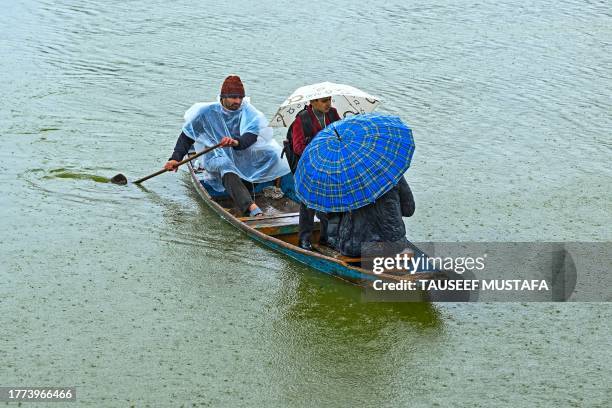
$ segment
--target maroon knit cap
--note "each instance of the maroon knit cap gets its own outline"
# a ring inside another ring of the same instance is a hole
[[[244,97],[245,95],[244,87],[239,76],[233,75],[229,75],[224,81],[221,88],[220,97]]]

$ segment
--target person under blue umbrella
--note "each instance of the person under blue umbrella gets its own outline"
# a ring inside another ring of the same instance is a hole
[[[296,193],[299,199],[311,208],[329,213],[328,242],[346,256],[359,257],[364,244],[373,243],[408,244],[403,216],[412,216],[415,210],[414,197],[403,175],[409,167],[415,148],[412,132],[397,116],[377,114],[364,114],[350,117],[329,125],[307,147],[299,162],[295,176]]]
[[[343,255],[353,257],[361,257],[362,245],[375,242],[391,244],[405,247],[408,243],[406,236],[406,229],[402,217],[411,217],[415,211],[415,203],[413,195],[407,182],[403,176],[397,185],[370,204],[351,211],[328,214],[328,242],[330,246],[336,249]]]

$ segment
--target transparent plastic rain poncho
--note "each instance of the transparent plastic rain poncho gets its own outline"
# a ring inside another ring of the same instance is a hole
[[[281,147],[273,138],[273,130],[268,127],[266,118],[245,99],[239,109],[235,111],[226,110],[220,103],[199,103],[192,106],[184,115],[186,121],[182,129],[184,133],[195,141],[194,146],[197,151],[218,144],[223,136],[237,137],[248,132],[258,135],[257,141],[249,147],[243,150],[236,150],[230,147],[218,148],[202,156],[198,165],[206,171],[202,179],[215,190],[222,192],[224,188],[222,184],[222,176],[229,172],[235,173],[242,179],[253,183],[270,181],[288,174],[290,170],[285,160],[280,160]]]

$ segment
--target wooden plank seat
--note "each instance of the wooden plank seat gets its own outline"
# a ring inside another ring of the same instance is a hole
[[[241,217],[240,220],[250,227],[255,229],[265,234],[275,236],[279,235],[296,234],[299,229],[299,212],[295,212],[291,213],[285,213],[274,215],[259,217]],[[319,229],[320,222],[315,217],[314,229],[315,231]]]
[[[270,215],[266,215],[257,217],[251,217],[247,216],[243,217],[236,217],[241,221],[245,222],[248,225],[252,226],[257,225],[264,221],[275,219],[289,218],[293,218],[297,216],[299,219],[299,212],[292,212],[290,213],[283,213]]]

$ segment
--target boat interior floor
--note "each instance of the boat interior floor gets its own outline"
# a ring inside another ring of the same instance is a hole
[[[261,217],[246,217],[240,218],[245,224],[267,235],[273,236],[283,241],[294,245],[298,245],[299,219],[299,212],[293,212]],[[360,266],[362,259],[359,257],[350,257],[342,255],[340,252],[328,246],[318,244],[319,236],[320,224],[319,220],[315,217],[314,228],[312,239],[314,250],[323,255],[334,258],[355,266]]]

